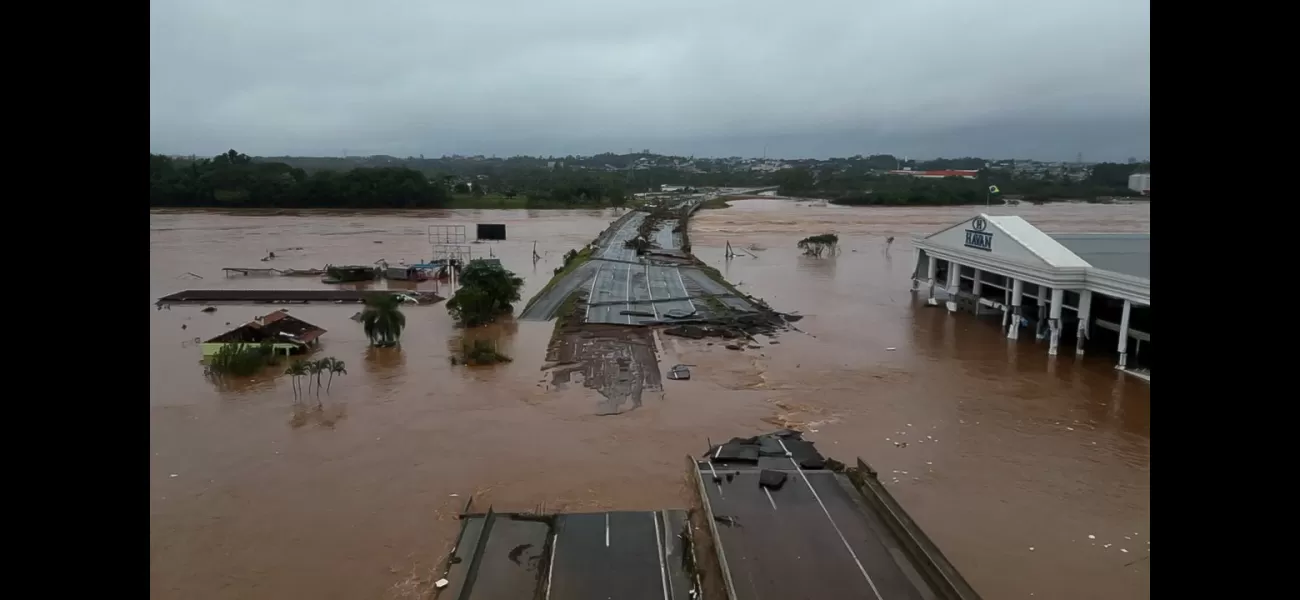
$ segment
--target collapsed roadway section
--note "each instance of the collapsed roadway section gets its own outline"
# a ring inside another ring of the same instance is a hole
[[[695,477],[708,519],[729,600],[770,600],[797,598],[859,598],[875,600],[976,600],[978,596],[879,482],[875,471],[859,458],[853,468],[823,457],[798,431],[784,430],[761,436],[734,439],[711,448],[703,459],[695,462]]]
[[[441,600],[608,600],[699,600],[707,588],[732,600],[783,600],[806,598],[889,600],[980,600],[978,596],[877,480],[876,473],[860,458],[852,468],[825,458],[799,432],[783,430],[768,435],[734,439],[712,447],[701,459],[687,459],[699,493],[699,507],[691,509],[563,514],[548,514],[543,510],[526,513],[475,512],[472,498],[461,515],[462,529],[435,596]],[[696,549],[706,552],[711,545],[717,561],[697,559]]]

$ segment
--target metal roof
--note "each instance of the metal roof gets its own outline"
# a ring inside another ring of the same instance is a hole
[[[1050,235],[1043,232],[1019,216],[996,216],[980,215],[993,224],[1007,235],[1052,267],[1086,267],[1091,266],[1085,257],[1081,257]]]
[[[1054,240],[1091,265],[1095,269],[1110,271],[1150,280],[1150,234],[1126,233],[1079,233],[1061,234],[1048,234]]]

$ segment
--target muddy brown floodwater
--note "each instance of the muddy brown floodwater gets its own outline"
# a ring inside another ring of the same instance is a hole
[[[838,208],[779,200],[753,200],[697,214],[691,225],[692,250],[745,292],[806,317],[776,345],[740,353],[695,340],[661,336],[662,364],[696,364],[690,381],[664,381],[664,394],[621,416],[597,416],[598,393],[576,385],[557,392],[541,371],[552,324],[519,322],[473,333],[496,339],[514,363],[474,369],[449,365],[449,345],[459,338],[443,305],[406,308],[407,325],[400,350],[369,350],[352,306],[291,306],[293,315],[326,328],[321,353],[346,361],[349,374],[335,379],[320,411],[295,412],[289,380],[270,373],[245,383],[217,385],[204,378],[196,339],[205,339],[272,309],[254,306],[221,306],[210,315],[191,305],[150,311],[151,597],[156,599],[417,598],[426,593],[458,530],[454,515],[471,493],[500,510],[534,508],[644,510],[690,504],[684,456],[705,450],[706,442],[793,425],[805,428],[826,454],[847,461],[859,455],[871,463],[908,511],[984,598],[1149,598],[1150,385],[1114,371],[1112,355],[1047,357],[1044,343],[1007,341],[995,325],[917,304],[909,290],[912,233],[928,233],[967,217],[978,208]],[[223,278],[221,267],[301,268],[428,258],[427,224],[507,223],[510,241],[474,246],[476,256],[491,252],[526,279],[525,301],[544,285],[566,250],[586,244],[617,216],[611,211],[425,211],[421,212],[271,216],[159,212],[151,214],[151,299],[182,289],[224,287],[322,287],[315,278]],[[1150,231],[1150,206],[1055,205],[1009,209],[1048,231]],[[834,259],[805,259],[793,248],[799,238],[830,230],[841,235],[843,253]],[[723,260],[726,240],[758,256]],[[543,258],[534,266],[530,257],[534,239]],[[887,254],[884,239],[898,236]]]

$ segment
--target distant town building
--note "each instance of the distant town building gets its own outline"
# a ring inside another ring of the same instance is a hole
[[[901,170],[891,170],[888,174],[895,175],[900,175],[924,178],[934,178],[957,177],[969,179],[975,179],[978,175],[978,170],[944,170],[916,171],[907,169]]]
[[[1144,195],[1149,195],[1150,189],[1150,173],[1135,173],[1129,176],[1128,185],[1129,189],[1136,191]]]

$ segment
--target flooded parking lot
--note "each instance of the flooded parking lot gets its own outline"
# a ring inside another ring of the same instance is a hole
[[[748,294],[806,317],[776,345],[736,353],[703,341],[660,335],[661,364],[695,364],[690,381],[668,381],[633,411],[600,417],[596,392],[576,385],[557,392],[542,369],[552,324],[521,321],[471,333],[496,339],[513,363],[478,369],[450,366],[448,356],[459,335],[442,305],[408,308],[401,349],[370,349],[351,306],[291,306],[293,315],[325,328],[323,354],[347,361],[350,373],[335,380],[320,412],[295,413],[288,378],[271,377],[228,387],[204,379],[196,343],[272,309],[254,306],[220,306],[214,314],[189,305],[151,311],[151,595],[155,598],[415,598],[429,589],[435,568],[456,537],[455,514],[471,492],[502,510],[530,508],[652,510],[689,503],[684,457],[714,440],[790,425],[803,427],[827,454],[845,460],[861,455],[978,592],[987,598],[1146,598],[1149,591],[1149,544],[1149,386],[1114,371],[1110,355],[1047,357],[1045,344],[1006,341],[995,325],[913,303],[908,280],[914,260],[907,240],[966,218],[977,208],[837,208],[758,199],[696,214],[689,231],[694,252]],[[151,301],[169,292],[200,287],[323,287],[315,278],[223,278],[221,267],[255,267],[272,250],[278,269],[428,259],[427,224],[506,223],[510,241],[474,246],[475,256],[492,254],[526,279],[525,300],[547,283],[565,251],[586,245],[618,215],[610,211],[429,211],[416,213],[264,216],[197,213],[151,214]],[[1059,205],[1010,209],[1047,231],[1149,231],[1150,206]],[[826,231],[840,234],[842,254],[829,260],[804,257],[794,248],[797,239]],[[726,241],[757,256],[723,259]],[[534,240],[542,260],[530,259]]]

